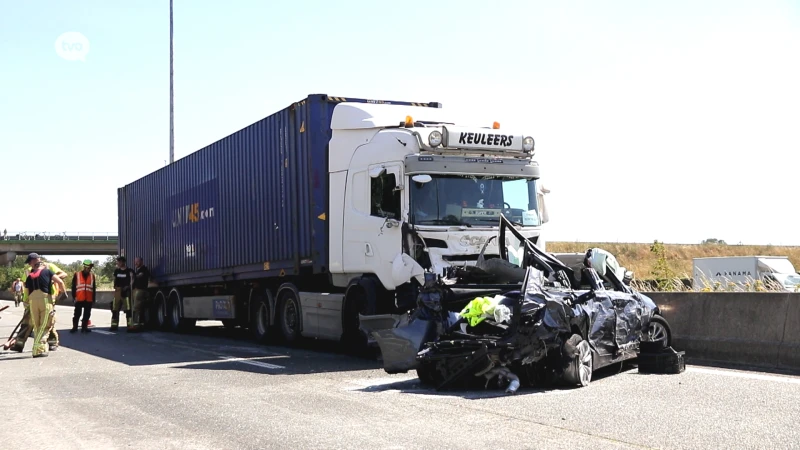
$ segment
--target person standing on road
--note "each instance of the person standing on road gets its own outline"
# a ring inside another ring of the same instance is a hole
[[[20,277],[17,277],[13,284],[12,288],[14,292],[15,306],[17,308],[22,301],[23,293],[23,284]]]
[[[148,267],[144,265],[142,257],[135,257],[134,262],[133,297],[133,330],[130,326],[127,331],[141,331],[144,327],[142,315],[144,305],[148,298],[147,288],[149,283],[150,273]]]
[[[72,294],[75,304],[73,319],[73,326],[70,332],[73,333],[77,331],[79,320],[83,311],[83,318],[81,324],[81,332],[86,333],[91,332],[88,325],[91,314],[92,307],[96,297],[96,278],[92,272],[93,264],[91,260],[87,259],[83,261],[83,270],[74,273],[72,280]]]
[[[48,356],[48,343],[46,338],[54,308],[55,300],[52,295],[52,285],[56,283],[62,292],[66,292],[66,287],[61,279],[40,261],[33,264],[31,273],[25,279],[25,294],[30,304],[31,322],[33,323],[34,333],[33,357],[39,357]]]
[[[56,265],[52,263],[46,263],[42,261],[40,256],[36,253],[30,253],[27,258],[25,263],[26,275],[30,272],[35,265],[42,264],[57,276],[62,282],[69,275]],[[56,320],[55,311],[53,307],[53,312],[50,316],[50,321],[48,325],[48,337],[47,341],[49,346],[49,351],[55,351],[58,347],[60,342],[58,333],[55,329]],[[62,293],[66,295],[66,289],[59,291],[59,285],[56,283],[51,283],[51,294],[54,304]],[[23,337],[27,340],[27,334]],[[24,346],[24,341],[22,343]]]
[[[117,263],[117,268],[114,272],[114,300],[112,308],[112,321],[110,330],[114,331],[118,329],[120,311],[124,304],[125,310],[127,331],[131,331],[132,320],[131,313],[131,293],[133,288],[134,270],[126,266],[126,257],[120,256],[116,259]]]

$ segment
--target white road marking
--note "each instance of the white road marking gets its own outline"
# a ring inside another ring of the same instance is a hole
[[[222,355],[220,355],[219,358],[226,361],[231,361],[238,362],[255,366],[263,368],[272,369],[285,369],[285,367],[279,365],[271,364],[259,361],[253,361],[248,358],[239,358]]]
[[[771,381],[788,383],[793,384],[800,384],[800,378],[784,376],[760,374],[747,372],[739,372],[727,370],[693,367],[687,367],[686,372],[692,372],[726,376],[765,381]]]
[[[254,356],[245,358],[235,357],[218,352],[198,348],[194,346],[181,344],[167,339],[163,339],[155,336],[145,334],[142,336],[145,340],[156,343],[184,349],[213,356],[223,360],[242,363],[268,369],[285,369],[284,366],[256,361],[251,359],[263,359],[273,357],[285,357],[287,356],[275,353],[263,352],[261,356]],[[255,348],[250,349],[257,350]]]
[[[117,334],[113,332],[100,330],[95,329],[90,332],[95,333],[97,333],[105,335],[115,335]]]
[[[238,346],[219,345],[215,347],[221,351],[226,352],[244,352],[264,355],[267,356],[287,356],[287,355],[279,353],[265,351],[262,349],[254,347]]]

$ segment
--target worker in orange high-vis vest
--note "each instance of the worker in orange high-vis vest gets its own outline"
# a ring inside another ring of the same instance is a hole
[[[73,319],[73,326],[69,333],[75,333],[78,327],[78,323],[82,312],[83,316],[81,323],[81,332],[84,333],[92,332],[88,327],[92,307],[96,298],[96,278],[92,272],[93,264],[91,260],[87,259],[83,261],[83,270],[75,273],[72,280],[72,294],[75,303]]]

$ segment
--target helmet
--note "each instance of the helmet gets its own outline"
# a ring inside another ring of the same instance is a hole
[[[87,259],[83,260],[83,265],[86,266],[92,267],[94,265],[92,261],[90,259]]]

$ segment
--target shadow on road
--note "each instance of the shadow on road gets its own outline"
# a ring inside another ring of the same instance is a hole
[[[271,345],[260,345],[252,341],[246,331],[241,329],[227,329],[221,326],[199,326],[185,333],[174,333],[150,330],[140,333],[127,333],[124,326],[112,334],[107,327],[92,328],[92,334],[70,333],[68,329],[58,330],[62,347],[130,366],[172,365],[176,369],[213,370],[226,370],[274,375],[284,375],[355,371],[377,369],[382,367],[377,358],[377,352],[356,355],[336,343],[304,340],[293,346]],[[26,349],[32,344],[29,339]]]
[[[447,390],[437,391],[434,387],[423,385],[419,379],[404,380],[382,384],[377,384],[356,390],[357,392],[372,393],[380,393],[390,391],[397,391],[404,394],[408,394],[459,398],[469,400],[481,400],[506,397],[510,395],[518,396],[552,394],[568,394],[572,391],[583,388],[553,385],[545,387],[522,387],[514,394],[505,394],[505,387],[498,387],[495,381],[490,382],[487,388],[482,390],[477,389]],[[597,370],[592,377],[592,383],[597,383],[608,377],[637,368],[635,362],[628,361],[622,364],[616,364]]]

